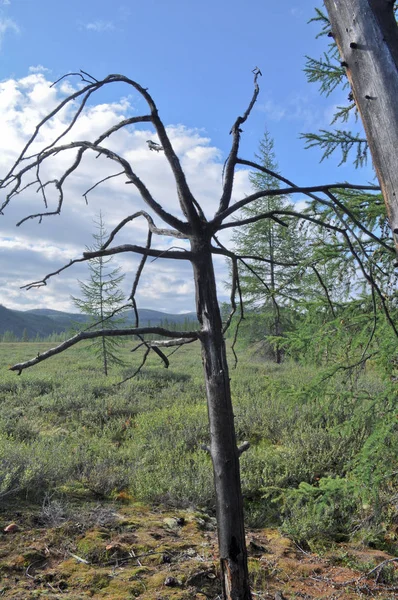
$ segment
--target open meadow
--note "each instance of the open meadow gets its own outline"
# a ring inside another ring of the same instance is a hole
[[[131,354],[132,342],[121,349],[125,366],[113,366],[108,377],[101,374],[101,365],[83,344],[18,375],[6,370],[9,365],[31,358],[52,345],[44,343],[0,343],[0,530],[15,522],[15,533],[4,533],[0,541],[0,596],[25,599],[44,596],[68,598],[190,598],[217,597],[213,487],[210,457],[200,446],[208,444],[206,401],[199,348],[192,344],[173,354],[169,369],[164,369],[153,352],[138,376],[119,386],[140,364],[138,353]],[[238,442],[249,441],[252,447],[240,457],[254,591],[266,599],[282,588],[288,598],[336,597],[331,577],[350,582],[344,597],[360,598],[365,588],[392,599],[398,588],[394,562],[386,563],[366,579],[366,573],[398,552],[397,481],[398,470],[397,401],[393,383],[370,364],[363,371],[326,378],[319,370],[287,361],[280,366],[264,360],[260,346],[238,348],[239,364],[231,373]],[[176,580],[165,585],[168,575]]]

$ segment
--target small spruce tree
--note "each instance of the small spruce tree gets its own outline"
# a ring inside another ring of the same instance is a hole
[[[98,257],[90,260],[88,264],[90,274],[88,282],[78,281],[82,292],[82,298],[72,297],[74,304],[81,312],[90,316],[91,327],[94,329],[117,328],[125,319],[112,316],[120,305],[124,298],[120,285],[124,278],[119,267],[113,269],[110,265],[112,258]],[[123,364],[116,351],[121,342],[121,338],[104,336],[93,339],[91,347],[96,355],[101,358],[104,374],[108,376],[108,368],[110,364]],[[106,240],[107,234],[101,212],[95,222],[97,233],[92,234],[95,241],[92,247],[87,247],[88,252],[100,250]]]

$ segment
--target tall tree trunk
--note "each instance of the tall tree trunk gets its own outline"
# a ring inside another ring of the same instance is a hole
[[[104,319],[104,308],[103,303],[104,299],[103,276],[103,270],[104,264],[103,259],[101,256],[99,259],[99,280],[100,302],[100,314],[101,328],[103,329],[105,328]],[[103,366],[103,370],[106,377],[108,375],[107,356],[107,352],[105,336],[102,336],[102,348]]]
[[[202,358],[206,387],[210,433],[210,451],[213,465],[215,488],[221,574],[224,600],[250,600],[251,596],[249,583],[243,512],[243,504],[240,480],[239,453],[237,447],[225,344],[222,331],[222,322],[216,292],[216,285],[212,257],[209,244],[198,241],[192,241],[192,248],[196,253],[197,258],[193,264],[196,293],[197,314],[201,327],[201,336]]]
[[[342,64],[346,67],[354,98],[361,116],[373,161],[387,208],[391,228],[394,233],[395,245],[398,253],[398,63],[398,31],[393,8],[394,2],[390,0],[325,0],[325,5],[328,12],[333,34],[341,55]]]
[[[273,308],[274,314],[274,334],[277,338],[281,336],[281,327],[280,310],[275,298],[276,283],[275,280],[275,269],[274,252],[275,248],[273,230],[273,226],[271,222],[268,233],[269,256],[270,258],[270,281],[271,287]],[[277,364],[281,364],[282,360],[282,354],[278,344],[278,345],[275,351],[275,360]],[[267,210],[270,212],[271,208],[269,200],[268,203]]]
[[[105,336],[102,336],[102,345],[103,365],[103,370],[106,377],[108,374],[107,355],[106,343]],[[104,328],[104,324],[102,321],[102,328]]]

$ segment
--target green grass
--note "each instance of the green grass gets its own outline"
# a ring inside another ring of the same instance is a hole
[[[41,502],[46,494],[92,495],[111,498],[124,491],[136,500],[182,507],[194,506],[212,510],[214,506],[211,461],[200,445],[208,443],[207,410],[199,346],[184,347],[172,356],[170,369],[165,370],[154,353],[139,375],[121,386],[116,385],[138,367],[141,357],[130,351],[134,344],[126,344],[121,356],[132,368],[113,366],[108,377],[103,375],[99,364],[85,346],[76,347],[17,375],[7,370],[7,366],[30,358],[52,345],[41,343],[2,343],[0,347],[0,499],[5,500],[18,496]],[[396,393],[377,371],[364,372],[348,385],[343,375],[322,382],[317,369],[289,362],[279,365],[265,362],[256,352],[240,347],[238,367],[230,372],[238,443],[249,439],[252,448],[241,457],[242,480],[248,523],[254,526],[277,524],[295,538],[310,541],[320,536],[345,536],[363,530],[375,544],[395,546],[395,539],[386,531],[398,516],[393,499],[397,495],[398,450]]]

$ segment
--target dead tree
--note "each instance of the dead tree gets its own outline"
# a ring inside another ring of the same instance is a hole
[[[394,10],[395,0],[325,0],[325,5],[328,12],[334,38],[339,49],[342,65],[346,70],[356,105],[361,116],[374,165],[383,194],[396,247],[398,253],[398,153],[398,30]]]
[[[199,341],[201,347],[209,417],[210,443],[208,450],[213,464],[222,587],[224,600],[249,600],[251,596],[248,572],[240,476],[239,457],[249,444],[237,445],[224,334],[237,308],[235,296],[239,294],[239,263],[251,259],[268,262],[266,257],[238,256],[219,242],[217,235],[219,231],[259,219],[272,219],[282,227],[288,225],[289,219],[305,219],[314,226],[325,227],[352,249],[360,268],[369,282],[373,281],[372,270],[366,266],[370,255],[366,246],[367,242],[378,244],[388,252],[394,252],[390,245],[367,230],[334,195],[334,191],[342,188],[378,190],[375,186],[356,186],[345,184],[299,187],[275,173],[271,174],[285,184],[285,188],[257,191],[231,205],[235,169],[239,164],[268,172],[264,167],[238,157],[242,126],[248,118],[257,99],[259,70],[254,70],[254,92],[245,112],[237,118],[231,129],[231,149],[225,164],[222,193],[213,217],[208,219],[192,193],[154,101],[147,89],[125,76],[112,74],[100,81],[83,72],[77,74],[85,85],[69,96],[40,123],[12,168],[0,182],[0,186],[6,193],[0,214],[15,197],[35,184],[44,202],[44,210],[25,217],[18,225],[29,219],[41,220],[48,216],[60,214],[63,206],[65,183],[79,167],[84,155],[92,152],[115,163],[118,175],[137,189],[150,212],[140,210],[128,216],[118,224],[100,250],[88,252],[40,280],[23,287],[45,286],[50,278],[75,264],[96,257],[130,252],[142,256],[133,284],[129,301],[136,313],[136,327],[95,331],[83,331],[58,346],[28,361],[10,367],[17,373],[67,349],[82,340],[100,336],[138,336],[145,351],[140,368],[151,350],[155,351],[167,367],[169,361],[160,348]],[[198,331],[180,332],[158,327],[139,327],[135,295],[147,257],[188,261],[192,264],[196,293],[196,309],[200,327]],[[174,215],[155,200],[146,184],[137,176],[133,165],[106,145],[107,140],[116,132],[130,124],[148,123],[153,126],[174,178],[183,219]],[[71,131],[91,96],[99,89],[114,84],[124,84],[142,96],[148,107],[148,113],[123,120],[106,131],[96,139],[63,143],[63,137]],[[328,221],[312,210],[301,213],[289,210],[274,210],[246,219],[230,219],[244,206],[261,197],[299,193],[308,195],[316,207],[332,207],[333,218]],[[217,296],[213,259],[214,254],[231,259],[233,278],[231,297],[232,309],[226,324],[222,323]],[[32,147],[41,129],[69,103],[78,106],[69,125],[51,144],[37,152],[32,152]],[[146,220],[148,228],[146,245],[115,245],[114,241],[119,231],[132,221],[139,218]],[[75,158],[60,178],[49,181],[42,181],[43,165],[53,157],[76,148]],[[153,235],[189,240],[190,250],[174,248],[156,249],[151,246]],[[47,194],[51,187],[58,195],[58,205],[53,211],[47,209]],[[143,336],[150,333],[165,339],[147,342]],[[166,227],[157,227],[154,218],[160,219]],[[105,181],[107,177],[91,186],[88,191]],[[380,292],[380,302],[384,301]]]

